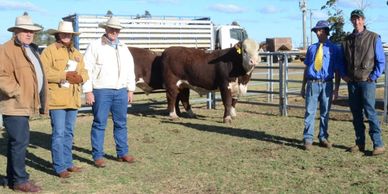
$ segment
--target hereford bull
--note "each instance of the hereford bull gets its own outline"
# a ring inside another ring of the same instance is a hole
[[[163,88],[162,65],[160,59],[162,58],[156,53],[147,49],[140,48],[134,47],[127,47],[131,53],[133,57],[135,66],[136,86],[143,90],[147,94],[154,90]]]
[[[177,99],[181,100],[186,110],[192,111],[188,103],[189,89],[192,89],[200,93],[205,93],[209,91],[213,91],[219,89],[225,110],[223,120],[226,123],[231,123],[233,114],[232,105],[236,102],[232,99],[241,93],[240,83],[244,82],[247,83],[255,66],[259,61],[258,51],[259,46],[253,39],[247,39],[231,48],[209,52],[200,49],[181,47],[172,47],[168,48],[163,52],[161,60],[163,65],[163,74],[168,104],[168,109],[170,117],[174,119],[178,118],[177,111]],[[238,79],[238,77],[245,78],[244,81]]]

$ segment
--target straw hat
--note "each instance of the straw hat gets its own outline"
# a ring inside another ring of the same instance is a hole
[[[81,33],[79,32],[74,32],[72,24],[72,22],[66,21],[60,21],[58,26],[58,30],[52,29],[47,30],[47,33],[51,35],[54,35],[58,33],[67,33],[75,35],[79,35]]]
[[[120,31],[123,27],[120,22],[118,18],[114,17],[110,17],[107,22],[103,22],[99,24],[99,27],[106,29],[108,27],[116,29],[120,29]]]
[[[16,17],[15,24],[15,26],[8,28],[8,31],[13,32],[16,30],[14,29],[23,29],[32,31],[36,32],[42,30],[42,28],[36,25],[32,22],[32,18],[30,16],[26,15],[24,15]]]

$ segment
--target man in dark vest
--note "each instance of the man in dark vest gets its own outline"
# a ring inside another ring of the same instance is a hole
[[[381,134],[381,130],[378,117],[375,108],[375,104],[376,98],[375,94],[376,86],[376,80],[380,77],[384,70],[385,66],[385,57],[380,36],[377,34],[366,29],[365,25],[365,18],[364,13],[360,10],[355,10],[351,12],[351,21],[354,28],[353,33],[347,36],[345,41],[343,44],[345,60],[346,74],[342,79],[348,83],[349,104],[353,117],[353,123],[356,137],[355,141],[356,145],[347,150],[351,152],[365,151],[365,128],[363,114],[364,112],[369,122],[369,134],[373,143],[373,155],[378,155],[383,154],[385,150]]]

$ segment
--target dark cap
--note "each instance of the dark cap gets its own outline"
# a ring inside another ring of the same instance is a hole
[[[326,28],[328,31],[330,28],[330,23],[327,21],[325,20],[321,20],[317,22],[316,26],[311,29],[311,31],[317,32],[316,31],[317,29],[321,29]]]
[[[353,10],[351,13],[351,17],[356,16],[360,17],[365,18],[363,11],[359,9],[355,9],[357,10]]]

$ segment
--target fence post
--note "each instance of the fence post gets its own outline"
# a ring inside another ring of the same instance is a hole
[[[284,72],[284,100],[283,107],[284,115],[282,116],[288,116],[288,111],[287,113],[288,105],[288,74],[288,55],[289,54],[285,53],[283,55]]]
[[[282,55],[278,54],[277,54],[279,66],[279,102],[280,108],[279,106],[281,116],[285,116],[284,111],[284,78],[283,73],[284,75],[283,62]]]
[[[210,109],[215,109],[215,103],[216,105],[215,98],[215,93],[213,90],[212,92],[208,92],[207,97],[207,108]]]
[[[268,73],[267,78],[268,80],[273,80],[273,54],[269,55],[267,55],[267,59]],[[270,92],[267,96],[267,102],[273,102],[273,83],[274,82],[270,81],[267,84],[267,90],[271,91]]]

